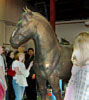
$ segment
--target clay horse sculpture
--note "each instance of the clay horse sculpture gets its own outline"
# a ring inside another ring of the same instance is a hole
[[[26,9],[24,13],[22,15],[19,21],[18,22],[17,26],[15,30],[12,34],[10,38],[11,45],[15,48],[19,47],[20,45],[24,43],[30,39],[33,39],[35,47],[35,65],[34,69],[36,73],[37,82],[38,82],[41,95],[42,99],[43,100],[48,100],[47,92],[46,81],[47,79],[51,86],[54,94],[55,95],[57,100],[62,100],[61,98],[59,86],[59,79],[68,79],[70,76],[72,63],[71,65],[71,58],[72,50],[70,46],[66,45],[60,45],[57,39],[55,32],[54,32],[52,27],[48,21],[47,21],[45,17],[44,17],[40,14],[36,12],[33,12],[28,9]]]

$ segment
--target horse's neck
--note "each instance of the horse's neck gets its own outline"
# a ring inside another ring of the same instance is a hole
[[[38,35],[36,35],[33,40],[34,40],[35,46],[35,53],[37,60],[41,60],[41,61],[45,59],[45,58],[50,56],[50,55],[51,50],[53,54],[54,51],[55,53],[58,48],[56,47],[58,46],[57,42],[54,41],[52,37],[48,36],[48,35],[45,37]],[[55,48],[55,51],[52,49]]]

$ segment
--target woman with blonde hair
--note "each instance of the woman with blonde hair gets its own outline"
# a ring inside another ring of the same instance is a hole
[[[19,53],[17,59],[13,62],[12,67],[12,71],[13,69],[16,73],[16,74],[13,78],[13,86],[15,94],[15,98],[16,96],[15,100],[22,100],[25,89],[25,88],[27,85],[26,77],[28,77],[30,68],[32,67],[33,63],[34,62],[31,62],[27,70],[24,63],[25,58],[25,54],[23,53]]]
[[[73,64],[72,71],[72,75],[69,81],[68,86],[66,90],[66,94],[65,95],[64,100],[89,100],[89,33],[85,32],[83,32],[78,35],[76,37],[74,41],[73,48],[72,58],[71,59]]]

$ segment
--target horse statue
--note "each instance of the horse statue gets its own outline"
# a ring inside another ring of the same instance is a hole
[[[39,87],[39,88],[42,100],[48,100],[47,89],[46,82],[48,79],[48,81],[52,88],[53,92],[56,97],[57,100],[62,100],[59,87],[59,79],[68,79],[70,77],[71,73],[71,69],[72,65],[71,60],[72,48],[68,45],[60,45],[56,35],[52,27],[48,21],[47,21],[45,17],[44,17],[40,14],[36,12],[32,12],[31,10],[27,9],[25,9],[25,11],[22,15],[19,21],[18,21],[16,29],[13,32],[10,38],[10,42],[11,44],[14,48],[18,48],[20,45],[24,43],[30,39],[34,39],[33,40],[35,47],[35,59],[34,63],[35,65],[34,69],[36,73],[37,83],[38,81]]]

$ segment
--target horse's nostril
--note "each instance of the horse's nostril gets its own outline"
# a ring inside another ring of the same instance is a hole
[[[13,48],[18,48],[18,45],[13,42],[15,41],[11,40],[10,41],[10,42]]]

